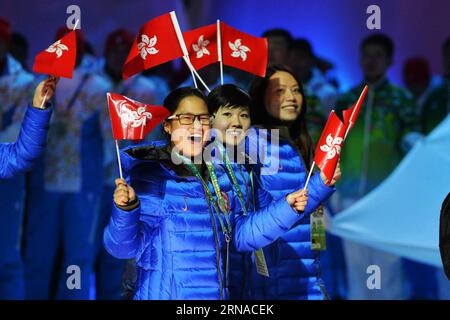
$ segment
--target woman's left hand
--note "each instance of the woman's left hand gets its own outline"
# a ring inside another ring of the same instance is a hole
[[[326,184],[329,186],[333,186],[338,182],[341,177],[341,175],[340,162],[338,162],[337,166],[332,179],[331,183],[328,184],[328,180],[324,173],[321,170],[320,174],[321,178],[325,184]]]

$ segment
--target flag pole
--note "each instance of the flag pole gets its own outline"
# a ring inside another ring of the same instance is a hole
[[[183,56],[183,58],[188,66],[192,73],[195,74],[200,81],[203,86],[205,87],[208,92],[211,92],[210,88],[209,88],[197,72],[191,63],[188,56]]]
[[[120,155],[119,151],[118,140],[115,140],[115,143],[117,156],[119,168],[120,178],[123,179],[123,177],[121,165]]]
[[[223,73],[222,51],[221,44],[221,33],[220,24],[220,20],[218,19],[216,23],[217,23],[217,44],[218,56],[218,60],[220,64],[220,75],[221,85],[223,85],[224,84]]]
[[[315,167],[315,163],[314,160],[311,166],[311,168],[308,175],[305,185],[303,189],[304,190],[306,190],[308,184],[312,173],[313,171],[314,165]]]
[[[43,109],[45,104],[48,93],[48,92],[47,90],[44,96],[43,100],[41,104],[40,109]]]
[[[180,46],[183,52],[183,58],[191,72],[191,74],[194,74],[199,79],[202,84],[207,90],[209,92],[211,91],[207,85],[206,85],[193,66],[189,59],[189,54],[186,47],[182,34],[180,27],[177,20],[175,11],[171,11],[170,14],[174,28],[176,32],[179,43]],[[194,78],[194,84],[196,83]]]

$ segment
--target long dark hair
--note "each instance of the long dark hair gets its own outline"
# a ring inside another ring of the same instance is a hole
[[[280,120],[272,117],[267,111],[264,101],[265,94],[271,77],[277,72],[286,72],[292,75],[299,85],[299,89],[302,96],[303,96],[300,114],[293,123],[289,123],[289,133],[291,139],[299,150],[306,165],[311,165],[313,156],[313,143],[308,131],[306,123],[306,119],[307,105],[303,87],[301,82],[291,69],[283,65],[274,65],[268,67],[264,78],[255,78],[251,85],[250,94],[253,105],[251,109],[251,115],[252,123],[256,125],[260,125],[268,129],[272,129],[275,125],[280,123]]]

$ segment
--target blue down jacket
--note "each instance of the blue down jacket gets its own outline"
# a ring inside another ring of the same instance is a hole
[[[29,106],[26,111],[19,136],[16,142],[12,143],[4,143],[0,144],[0,178],[11,178],[16,174],[30,169],[34,163],[42,154],[46,145],[48,126],[53,108],[48,108],[44,110]]]
[[[319,258],[318,252],[310,250],[310,218],[309,213],[313,212],[321,203],[329,198],[336,188],[327,186],[323,183],[319,172],[312,175],[308,187],[308,193],[309,197],[303,218],[292,226],[289,230],[273,243],[264,248],[264,252],[269,272],[269,277],[260,276],[253,267],[251,271],[250,282],[251,298],[256,299],[324,299],[324,294],[322,280],[320,279]],[[275,201],[287,194],[304,187],[309,169],[305,169],[301,156],[289,140],[281,138],[286,135],[281,129],[279,144],[268,142],[266,149],[262,153],[264,159],[260,159],[261,172],[259,176],[262,187],[270,193]],[[267,137],[258,129],[260,139],[267,142]],[[276,170],[271,174],[267,174],[272,169]],[[263,171],[269,167],[273,168],[268,171]]]
[[[135,299],[229,299],[228,291],[225,287],[225,251],[226,243],[218,220],[213,210],[209,210],[209,203],[199,180],[191,176],[184,166],[174,166],[170,160],[170,154],[164,142],[153,142],[150,146],[129,147],[121,152],[122,167],[127,180],[135,190],[140,200],[140,206],[132,211],[126,212],[114,206],[110,221],[104,232],[104,244],[107,251],[115,257],[125,259],[136,258],[137,275]],[[292,209],[283,198],[258,211],[243,215],[238,200],[232,191],[225,187],[230,186],[227,175],[218,175],[219,184],[229,200],[233,230],[232,243],[237,251],[251,251],[267,245],[283,234],[303,216]],[[209,187],[214,196],[211,182]]]

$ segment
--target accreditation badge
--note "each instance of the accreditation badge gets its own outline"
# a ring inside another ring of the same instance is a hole
[[[311,250],[326,250],[326,230],[324,220],[324,213],[323,206],[320,206],[317,210],[312,213],[310,217],[311,242]]]
[[[255,264],[257,269],[257,273],[263,276],[268,277],[269,277],[269,273],[263,250],[264,249],[259,249],[255,251],[254,252]]]

